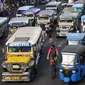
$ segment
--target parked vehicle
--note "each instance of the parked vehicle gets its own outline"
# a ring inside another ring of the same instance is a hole
[[[6,43],[5,46],[6,44],[6,50],[7,48],[5,60],[3,61],[2,66],[2,81],[31,81],[29,80],[33,79],[35,72],[35,71],[37,67],[40,56],[39,54],[39,50],[41,46],[41,35],[42,29],[39,27],[22,27],[18,29],[9,39]]]
[[[68,33],[67,36],[66,41],[67,39],[67,44],[70,45],[85,45],[85,33]]]
[[[21,17],[23,12],[31,8],[33,8],[33,6],[21,6],[23,7],[19,7],[16,14],[17,17]]]
[[[76,32],[77,28],[78,30],[79,22],[79,13],[65,12],[61,14],[60,17],[58,24],[60,26],[56,27],[56,37],[66,37],[67,35],[67,33],[72,32]]]
[[[60,54],[62,58],[61,64],[59,66],[59,74],[60,80],[64,81],[66,85],[69,83],[71,82],[69,81],[75,82],[80,81],[85,75],[85,46],[79,45],[67,45],[61,52],[61,54]]]
[[[0,39],[2,37],[3,38],[7,38],[8,32],[8,18],[6,17],[0,17]]]
[[[12,35],[17,29],[17,28],[29,26],[32,26],[32,22],[33,23],[31,18],[27,17],[15,17],[11,19],[8,24],[9,24],[9,33],[10,31]]]
[[[51,18],[52,19],[54,23],[54,21],[55,11],[53,10],[41,10],[37,15],[37,20],[38,24],[45,24],[50,23]]]

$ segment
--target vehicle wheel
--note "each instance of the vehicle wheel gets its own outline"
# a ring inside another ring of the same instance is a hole
[[[33,66],[30,74],[30,79],[32,80],[37,72],[35,66]]]
[[[51,71],[51,75],[52,79],[55,79],[56,75],[56,68],[53,66],[52,65]]]

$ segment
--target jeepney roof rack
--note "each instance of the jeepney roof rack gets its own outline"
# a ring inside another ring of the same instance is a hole
[[[14,42],[26,42],[31,38],[28,37],[15,37]]]

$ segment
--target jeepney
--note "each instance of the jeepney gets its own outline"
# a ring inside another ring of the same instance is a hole
[[[76,10],[79,14],[80,12],[80,15],[82,15],[84,11],[84,4],[75,4],[71,7],[74,8],[76,8]]]
[[[47,4],[46,5],[46,9],[50,10],[54,10],[55,12],[55,16],[56,14],[55,19],[56,21],[57,19],[61,13],[62,11],[62,3],[59,1],[51,1]]]
[[[62,58],[60,59],[62,59],[59,66],[59,74],[60,80],[64,81],[65,84],[63,85],[67,85],[71,82],[76,82],[81,80],[85,75],[85,46],[79,45],[67,45],[61,52],[60,56],[58,56]]]
[[[33,8],[33,6],[21,6],[23,7],[19,7],[16,14],[16,17],[21,17],[23,12],[31,8]]]
[[[26,16],[30,18],[33,23],[34,21],[34,24],[37,24],[37,14],[42,10],[39,8],[32,8],[28,10],[23,12],[23,16]]]
[[[75,24],[76,30],[78,25],[79,27],[79,23],[78,16],[79,18],[79,13],[65,12],[61,14],[59,19],[58,26],[57,28],[56,26],[56,37],[66,37],[68,32],[74,32],[74,23],[77,23]]]
[[[37,22],[40,26],[40,24],[45,24],[50,23],[50,19],[52,19],[54,22],[55,11],[53,10],[41,10],[37,15]]]
[[[85,32],[85,15],[82,15],[81,18],[81,32]]]
[[[17,28],[21,27],[32,26],[33,21],[32,23],[31,21],[30,23],[31,19],[30,17],[15,17],[11,19],[8,24],[9,24],[9,31],[11,31],[12,35],[17,29]]]
[[[85,33],[68,33],[67,36],[66,41],[67,39],[67,44],[70,45],[85,45]]]
[[[41,35],[42,29],[39,27],[22,27],[18,29],[9,39],[6,43],[5,46],[6,44],[6,55],[5,59],[2,64],[2,81],[31,81],[29,80],[33,79],[38,63],[40,57],[39,52],[40,47],[41,49]]]

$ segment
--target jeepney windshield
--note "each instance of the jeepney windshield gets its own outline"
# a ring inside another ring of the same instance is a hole
[[[61,64],[64,65],[76,65],[78,61],[77,58],[77,56],[73,54],[62,54],[62,60]]]
[[[47,8],[52,7],[56,7],[56,5],[46,5]]]
[[[31,47],[29,46],[30,47],[23,46],[25,47],[8,47],[8,52],[31,52]]]
[[[21,14],[24,13],[22,12],[26,10],[18,10],[17,13],[17,14]]]
[[[33,14],[28,14],[25,16],[29,17],[33,17]]]
[[[61,24],[63,22],[72,22],[72,20],[60,20]]]
[[[67,44],[72,45],[82,45],[82,41],[72,40],[67,42],[69,43]]]
[[[44,19],[48,20],[50,18],[48,17],[39,17],[39,20]]]
[[[15,27],[21,27],[26,25],[26,23],[25,22],[21,22],[19,23],[12,23],[12,25],[10,26]]]

